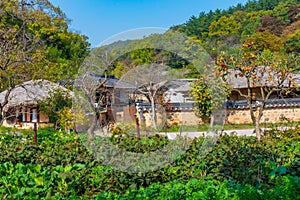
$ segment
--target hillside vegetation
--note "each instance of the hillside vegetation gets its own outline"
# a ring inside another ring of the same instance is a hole
[[[202,46],[210,55],[214,59],[218,57],[221,52],[234,53],[238,52],[244,43],[254,43],[253,47],[257,53],[265,50],[269,50],[273,53],[278,54],[294,54],[299,57],[300,49],[300,11],[300,2],[296,0],[261,0],[257,1],[250,1],[244,5],[240,4],[225,10],[218,9],[207,13],[202,12],[197,16],[193,16],[184,24],[173,26],[164,34],[154,34],[141,40],[123,41],[116,42],[110,45],[97,48],[92,50],[92,55],[101,56],[106,56],[106,60],[111,61],[105,64],[102,59],[96,59],[95,64],[101,67],[106,67],[119,78],[132,68],[141,64],[156,63],[170,66],[175,69],[186,69],[190,72],[185,74],[186,77],[197,77],[199,72],[193,68],[190,63],[183,58],[171,52],[165,50],[148,48],[149,44],[157,44],[163,41],[167,41],[172,31],[176,31],[185,34],[192,40]],[[111,55],[107,57],[107,52]],[[113,57],[117,55],[117,58]]]

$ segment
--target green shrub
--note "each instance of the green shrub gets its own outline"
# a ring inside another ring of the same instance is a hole
[[[198,156],[204,138],[194,139],[185,153],[173,162],[163,168],[145,173],[128,173],[106,166],[94,157],[92,153],[88,151],[82,140],[86,136],[73,133],[68,135],[63,132],[56,132],[52,128],[38,130],[38,144],[33,143],[31,134],[26,135],[8,134],[0,134],[0,196],[9,199],[39,199],[47,197],[54,199],[68,199],[77,197],[89,199],[93,198],[98,199],[163,199],[167,197],[171,199],[284,199],[296,199],[299,195],[300,159],[299,130],[292,130],[293,138],[287,133],[282,133],[280,137],[264,137],[260,143],[253,137],[241,137],[221,136],[213,150],[204,156]],[[122,135],[117,137],[105,138],[110,143],[131,152],[145,153],[163,148],[170,142],[167,138],[157,135],[139,140],[135,137]]]

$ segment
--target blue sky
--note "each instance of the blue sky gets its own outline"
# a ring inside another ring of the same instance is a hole
[[[193,15],[198,16],[200,12],[204,11],[207,12],[210,10],[221,9],[225,9],[238,3],[244,4],[249,0],[167,0],[49,0],[53,5],[58,6],[65,12],[68,18],[72,20],[69,28],[72,30],[88,36],[92,47],[95,47],[102,43],[109,38],[119,33],[134,29],[143,30],[144,27],[158,27],[155,29],[146,29],[155,32],[160,32],[172,26],[184,23]],[[141,31],[141,35],[146,34]]]

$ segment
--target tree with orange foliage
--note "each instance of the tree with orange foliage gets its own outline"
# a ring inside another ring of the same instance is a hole
[[[255,49],[255,45],[252,41],[243,45],[241,49],[237,55],[227,55],[226,53],[222,53],[216,60],[216,65],[222,77],[226,83],[228,88],[232,88],[232,90],[238,92],[240,96],[246,99],[248,104],[252,121],[254,125],[256,136],[259,142],[261,139],[260,121],[267,102],[272,94],[277,93],[281,93],[282,97],[293,89],[296,84],[293,73],[294,69],[297,65],[297,60],[289,55],[281,55],[273,53],[269,50],[265,50],[261,52],[257,52]],[[240,88],[233,88],[231,84],[238,81],[242,82],[246,89],[246,93]],[[254,88],[259,92],[254,97],[253,92]]]

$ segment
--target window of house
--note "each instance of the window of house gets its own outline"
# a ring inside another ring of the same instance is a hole
[[[125,92],[124,91],[120,91],[120,103],[126,103],[128,100]]]
[[[22,107],[22,112],[21,110],[22,116],[22,122],[26,122],[26,108],[24,107]]]
[[[37,109],[36,108],[32,108],[31,111],[31,122],[37,122],[38,121],[37,118]]]

